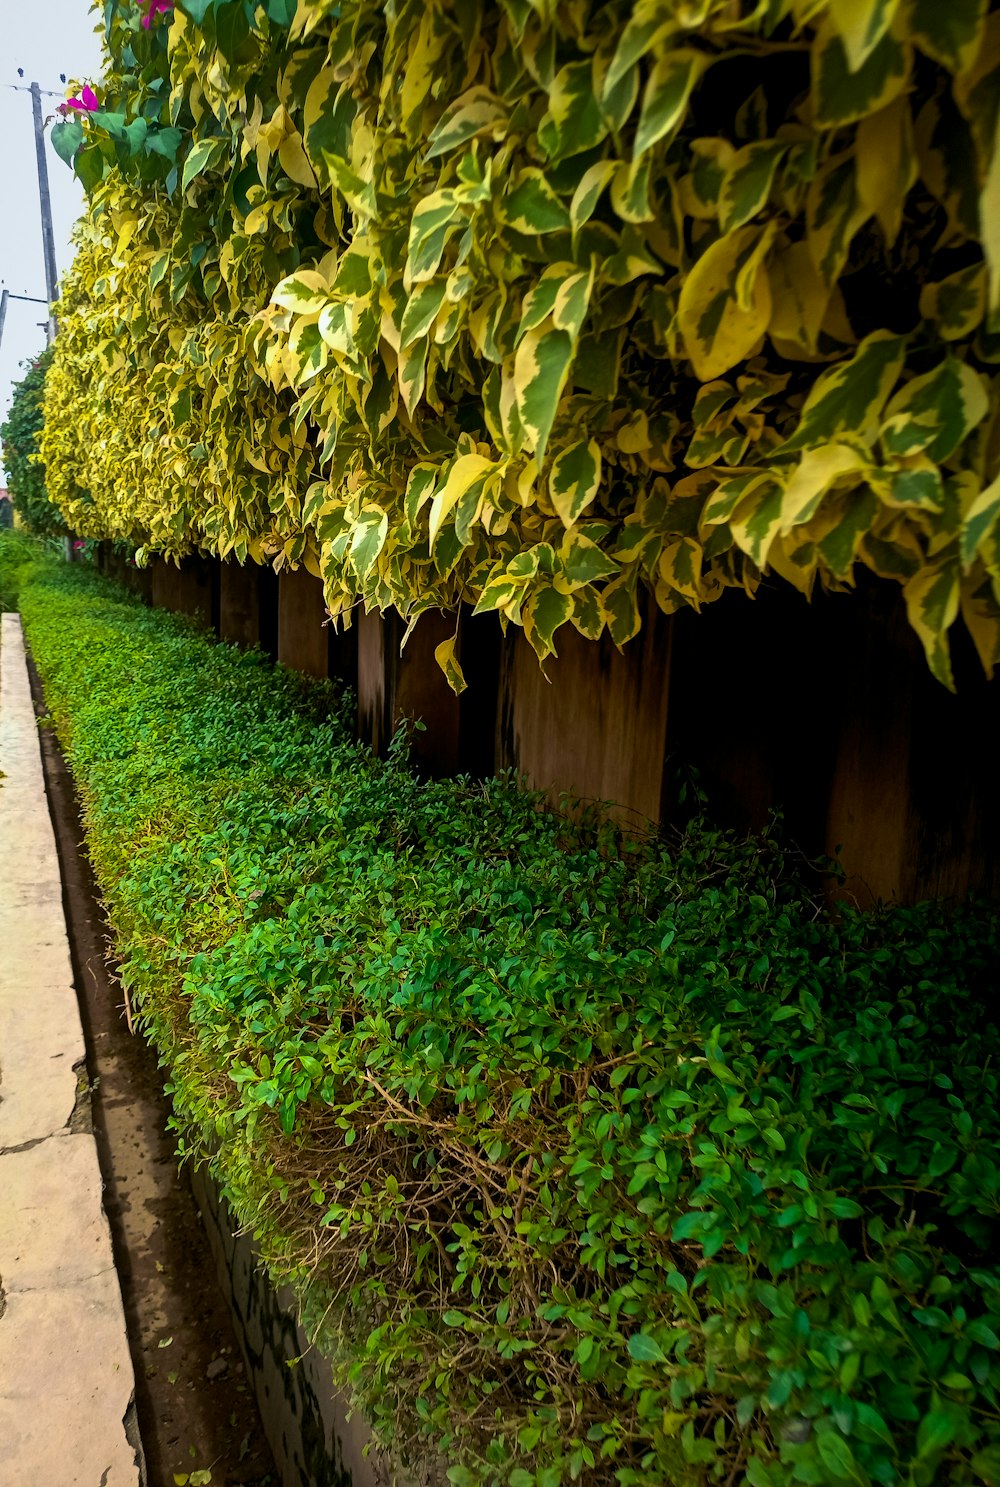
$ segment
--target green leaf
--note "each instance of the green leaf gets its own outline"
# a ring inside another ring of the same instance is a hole
[[[423,282],[415,285],[404,308],[401,325],[401,345],[405,347],[419,338],[427,335],[444,301],[446,284],[440,282]]]
[[[953,690],[953,682],[947,640],[947,633],[958,614],[960,588],[957,562],[946,562],[939,565],[930,565],[923,568],[906,584],[903,591],[910,623],[923,644],[931,671],[942,684]]]
[[[128,147],[130,156],[134,158],[142,151],[147,137],[148,127],[147,122],[144,118],[139,117],[126,126],[123,131]]]
[[[619,565],[590,539],[578,532],[568,533],[559,551],[565,578],[574,585],[584,585],[596,582],[603,578],[614,577],[619,571]]]
[[[963,525],[960,543],[961,560],[966,570],[970,568],[980,547],[989,536],[1000,529],[1000,476],[977,496],[967,513]]]
[[[677,23],[659,0],[637,0],[633,7],[627,23],[621,35],[604,83],[604,94],[610,93],[631,69],[661,41],[674,31]]]
[[[331,291],[324,277],[315,270],[301,270],[279,282],[271,295],[272,303],[295,311],[302,315],[317,314],[328,304]]]
[[[816,1441],[818,1453],[824,1466],[834,1480],[863,1483],[865,1479],[860,1473],[849,1444],[841,1435],[831,1430],[822,1430],[817,1433]]]
[[[957,1432],[957,1422],[951,1415],[938,1411],[931,1411],[922,1418],[917,1431],[917,1447],[918,1457],[922,1458],[940,1453],[952,1442]]]
[[[893,1450],[895,1446],[894,1438],[882,1416],[873,1408],[861,1401],[855,1403],[854,1409],[857,1432],[863,1439],[875,1439]]]
[[[480,1487],[480,1479],[472,1470],[463,1466],[453,1466],[448,1468],[446,1474],[451,1487]]]
[[[637,1363],[664,1363],[668,1361],[658,1342],[647,1334],[641,1332],[632,1335],[629,1339],[627,1346],[630,1357]]]
[[[76,119],[57,122],[52,128],[50,136],[52,145],[58,156],[68,165],[72,166],[76,154],[84,140],[84,131],[82,126]]]
[[[287,29],[291,24],[295,16],[297,0],[266,0],[266,7],[268,18],[275,24]]]
[[[168,251],[156,256],[151,263],[149,275],[150,288],[155,288],[164,278],[170,266],[170,255]]]
[[[851,157],[835,156],[815,177],[810,185],[807,200],[808,247],[815,269],[827,286],[832,287],[840,276],[847,261],[853,239],[872,213],[858,195],[855,162]]]
[[[150,129],[146,136],[145,143],[147,152],[160,155],[174,164],[183,139],[182,134],[180,130],[171,126],[163,126]]]
[[[982,320],[986,310],[987,292],[986,272],[981,262],[961,269],[941,280],[926,284],[920,295],[920,312],[926,318],[934,321],[937,333],[947,342],[970,336]]]
[[[215,7],[217,0],[174,0],[180,10],[194,21],[196,25],[200,26],[209,10]]]
[[[424,159],[428,160],[456,151],[478,135],[487,131],[495,133],[498,125],[506,122],[507,112],[506,105],[486,88],[477,86],[466,91],[447,108],[430,133]]]
[[[404,278],[407,285],[421,282],[432,278],[438,269],[447,240],[460,224],[457,218],[458,206],[454,190],[445,189],[434,192],[419,202],[413,213],[409,233],[406,268]]]

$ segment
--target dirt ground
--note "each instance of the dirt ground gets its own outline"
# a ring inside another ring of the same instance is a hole
[[[72,957],[86,1037],[94,1121],[116,1262],[121,1282],[136,1383],[136,1404],[147,1469],[147,1487],[174,1487],[190,1478],[219,1487],[277,1487],[278,1479],[215,1272],[207,1239],[185,1175],[178,1173],[173,1138],[166,1130],[169,1107],[156,1057],[140,1035],[130,1033],[122,993],[109,958],[105,921],[89,861],[82,848],[83,832],[72,779],[51,727],[40,727],[46,782],[60,859]],[[38,678],[31,666],[36,715],[46,713]]]

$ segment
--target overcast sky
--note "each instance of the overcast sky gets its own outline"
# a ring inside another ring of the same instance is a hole
[[[100,19],[87,0],[0,0],[0,202],[4,211],[0,227],[0,289],[44,299],[46,294],[31,99],[29,93],[13,91],[11,85],[24,87],[34,81],[59,96],[42,99],[44,117],[50,116],[66,93],[59,75],[82,82],[98,77],[101,68]],[[44,305],[9,300],[0,353],[0,423],[7,414],[14,382],[23,375],[19,364],[45,347]],[[52,204],[57,270],[62,275],[71,260],[70,233],[83,208],[83,192],[67,167],[49,145],[46,126],[46,151]],[[6,482],[0,466],[0,486]]]

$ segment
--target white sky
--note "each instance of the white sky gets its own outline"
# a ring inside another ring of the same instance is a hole
[[[10,84],[25,87],[36,79],[43,91],[43,117],[51,115],[66,91],[59,74],[80,82],[98,77],[101,65],[100,17],[87,0],[0,0],[0,242],[0,288],[44,299],[46,294],[31,99],[29,93],[12,91]],[[0,423],[9,409],[13,383],[23,375],[19,363],[43,350],[45,306],[9,299],[0,352]],[[83,190],[49,144],[46,128],[46,148],[54,230],[57,271],[61,276],[71,261],[70,231],[83,209]],[[58,93],[59,97],[44,98],[46,89]],[[6,482],[0,465],[0,487]]]

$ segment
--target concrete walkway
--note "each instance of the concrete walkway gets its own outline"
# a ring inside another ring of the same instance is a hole
[[[145,1475],[134,1417],[134,1381],[118,1279],[113,1262],[96,1147],[90,1125],[84,1043],[67,942],[59,867],[44,787],[36,721],[32,706],[19,617],[4,613],[0,633],[0,1487],[141,1487]]]

